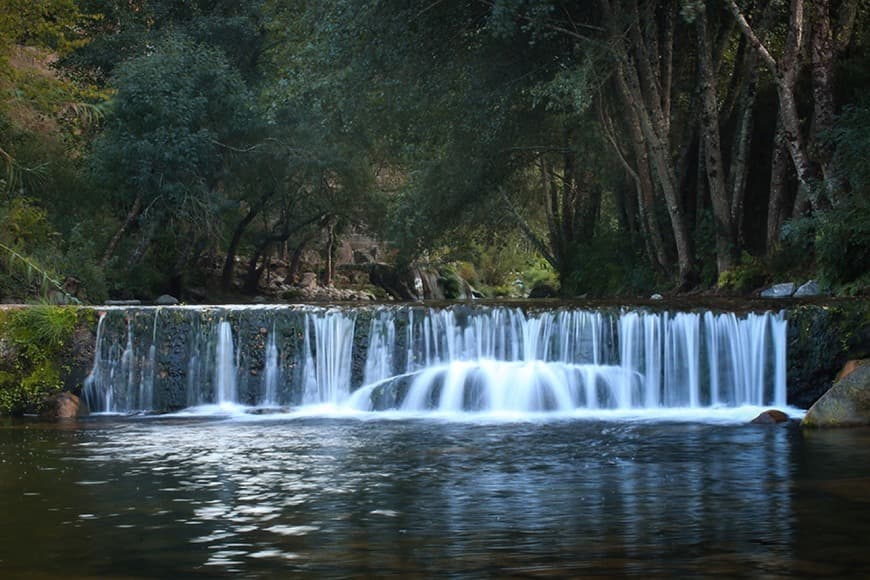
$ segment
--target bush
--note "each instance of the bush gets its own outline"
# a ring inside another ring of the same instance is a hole
[[[718,282],[718,287],[722,290],[733,292],[740,294],[745,294],[760,287],[765,283],[767,278],[764,265],[759,259],[744,252],[738,265],[734,268],[719,275]]]
[[[646,294],[654,288],[655,282],[654,276],[644,255],[637,249],[642,246],[632,243],[631,238],[623,232],[606,230],[587,243],[577,245],[573,250],[570,271],[565,273],[561,282],[561,295],[566,296],[586,295],[591,296],[606,296],[624,294]]]
[[[75,308],[40,305],[0,313],[0,336],[8,343],[4,358],[12,360],[11,364],[6,364],[0,371],[0,414],[18,415],[23,413],[36,411],[44,397],[63,388],[60,359],[78,323],[79,316]]]
[[[452,268],[447,267],[443,267],[438,270],[439,278],[439,283],[442,288],[446,299],[457,299],[461,297],[463,292],[463,282],[458,275]]]
[[[836,286],[844,286],[855,282],[862,278],[867,278],[870,261],[870,204],[864,199],[853,204],[829,210],[820,214],[815,239],[815,248],[821,279],[828,284]]]

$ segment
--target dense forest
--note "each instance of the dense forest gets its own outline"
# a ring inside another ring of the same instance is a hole
[[[552,287],[567,296],[689,291],[747,294],[775,281],[817,279],[832,293],[865,295],[870,284],[870,37],[870,4],[865,0],[599,0],[580,2],[509,0],[454,1],[100,0],[0,0],[0,300],[48,298],[92,302],[172,294],[186,300],[225,300],[261,294],[280,265],[282,282],[292,286],[313,270],[321,286],[382,283],[417,268],[433,271],[455,292],[459,278],[488,296],[520,296],[536,285]],[[350,238],[367,240],[372,251],[342,267],[338,249]]]

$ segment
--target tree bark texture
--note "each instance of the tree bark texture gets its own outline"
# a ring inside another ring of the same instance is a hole
[[[714,218],[717,271],[719,275],[732,269],[735,265],[736,233],[731,211],[731,200],[725,180],[718,116],[716,81],[713,69],[712,49],[709,42],[705,12],[701,11],[696,18],[696,25],[698,41],[699,71],[701,100],[700,117],[704,147],[703,159]]]
[[[637,0],[628,0],[626,4],[604,0],[599,0],[615,60],[614,80],[624,106],[630,108],[632,118],[637,121],[643,138],[643,145],[651,163],[651,173],[664,197],[676,246],[679,275],[679,286],[685,289],[695,284],[695,264],[691,240],[685,218],[675,171],[670,158],[670,112],[666,115],[662,108],[662,100],[658,76],[654,74],[646,44],[637,25]],[[627,38],[620,29],[614,12],[615,7],[635,17]]]

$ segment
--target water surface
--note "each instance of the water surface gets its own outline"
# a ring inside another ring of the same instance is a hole
[[[98,417],[58,425],[23,421],[0,423],[0,569],[5,577],[58,578],[106,576],[117,578],[189,578],[240,575],[251,577],[357,577],[362,576],[441,577],[585,577],[594,575],[771,577],[804,576],[867,577],[870,573],[870,430],[802,432],[792,425],[771,427],[674,421],[567,419],[540,421],[452,421],[428,418],[339,418],[283,416],[279,417],[184,418]]]

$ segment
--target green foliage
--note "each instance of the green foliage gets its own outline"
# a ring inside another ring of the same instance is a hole
[[[122,66],[115,78],[117,89],[106,122],[106,130],[95,145],[93,157],[95,174],[106,180],[106,186],[125,199],[141,194],[145,204],[165,216],[176,216],[197,224],[207,221],[214,210],[214,191],[226,150],[247,126],[250,97],[237,72],[229,66],[221,53],[206,46],[198,45],[178,34],[164,37],[150,54],[130,60]]]
[[[763,261],[744,252],[741,257],[740,263],[734,268],[719,275],[718,282],[718,288],[725,291],[740,294],[745,294],[757,289],[763,285],[767,280],[766,268]]]
[[[7,323],[6,330],[13,341],[23,347],[28,355],[37,358],[44,353],[55,354],[61,350],[74,330],[78,319],[76,309],[69,307],[42,305],[38,305],[25,308],[14,310]]]
[[[40,263],[39,259],[28,253],[35,250],[43,254],[50,255],[55,252],[54,239],[56,235],[52,230],[47,218],[47,214],[30,199],[15,197],[7,207],[0,206],[0,290],[5,288],[5,292],[22,297],[29,295],[31,285],[35,285],[42,297],[47,297],[50,291],[57,292],[72,301],[76,301],[74,297],[69,296],[58,276],[48,267]]]
[[[568,274],[562,279],[561,294],[566,297],[583,295],[592,296],[606,296],[624,294],[647,294],[655,288],[655,280],[646,258],[624,232],[605,229],[589,242],[576,245],[572,250],[572,266]]]
[[[790,309],[788,315],[788,347],[787,374],[790,383],[798,387],[790,390],[789,403],[801,407],[809,407],[829,388],[836,374],[848,360],[867,358],[870,354],[870,312],[865,301],[851,300],[823,306],[805,305]]]
[[[850,207],[841,207],[826,211],[819,216],[815,240],[815,248],[818,265],[822,280],[832,285],[849,286],[855,291],[863,285],[866,289],[870,283],[870,272],[867,267],[870,262],[870,203],[864,198]]]
[[[76,0],[43,0],[36,2],[29,0],[0,0],[0,41],[42,46],[62,53],[82,45],[84,41],[80,34],[80,24],[85,17],[80,10],[80,3]]]
[[[536,263],[523,270],[520,274],[520,279],[522,282],[522,288],[526,293],[539,285],[546,285],[558,289],[560,286],[559,274],[545,261],[539,259]]]
[[[17,414],[36,411],[41,400],[50,393],[64,388],[61,378],[61,356],[79,321],[79,315],[75,308],[42,305],[0,312],[0,337],[9,343],[7,347],[17,354],[11,368],[0,368],[0,414]]]
[[[60,61],[64,68],[81,76],[106,81],[121,63],[149,52],[155,42],[169,31],[182,31],[196,43],[208,45],[220,50],[246,78],[254,76],[265,38],[263,32],[263,0],[250,0],[243,2],[227,2],[223,0],[150,0],[146,2],[119,2],[115,0],[85,0],[88,16],[78,27],[90,41]]]
[[[864,294],[870,286],[870,181],[870,169],[867,160],[870,156],[870,104],[865,100],[845,108],[830,136],[835,149],[835,166],[840,172],[838,176],[847,190],[839,193],[837,203],[830,208],[818,211],[813,215],[794,219],[786,223],[783,230],[784,238],[783,259],[795,269],[815,268],[822,283],[844,294]]]
[[[196,43],[180,34],[171,34],[159,39],[149,54],[131,59],[120,66],[114,78],[117,89],[105,121],[105,131],[95,143],[90,160],[91,175],[104,191],[111,192],[111,208],[123,217],[135,205],[142,207],[138,215],[139,239],[124,250],[135,255],[130,266],[139,267],[146,250],[154,244],[153,258],[159,258],[164,277],[173,274],[185,264],[196,243],[209,237],[216,238],[220,235],[222,214],[229,207],[226,192],[222,186],[244,135],[251,127],[250,95],[237,70],[231,67],[221,51]]]

